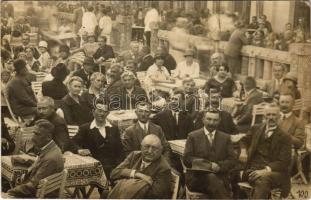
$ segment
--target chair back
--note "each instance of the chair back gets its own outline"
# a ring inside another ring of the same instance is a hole
[[[258,104],[253,106],[252,115],[252,119],[251,126],[253,126],[255,124],[256,120],[256,116],[260,116],[259,115],[263,116],[265,113],[265,109],[266,103],[260,103],[262,104]]]
[[[67,170],[65,168],[62,172],[54,174],[39,181],[39,186],[38,184],[36,196],[38,198],[43,198],[48,194],[58,189],[59,189],[59,193],[58,198],[63,198],[63,195],[66,183],[67,174]]]
[[[9,110],[9,112],[14,122],[15,122],[20,125],[21,125],[20,121],[16,118],[15,114],[14,114],[9,101],[8,100],[8,95],[5,91],[3,94],[5,94],[3,96]]]
[[[31,87],[36,96],[40,96],[38,95],[43,94],[41,93],[42,91],[42,82],[40,81],[34,81],[32,82],[31,83]]]
[[[173,192],[172,194],[172,198],[173,200],[177,199],[178,192],[179,188],[179,181],[180,179],[179,174],[178,176],[175,172],[171,171],[172,177],[171,187]]]
[[[22,127],[17,131],[15,139],[15,147],[14,154],[19,154],[21,149],[25,149],[21,147],[25,147],[29,144],[30,146],[31,142],[32,144],[31,139],[34,134],[34,127]]]
[[[295,103],[293,107],[293,111],[297,111],[301,110],[302,106],[302,99],[298,99],[294,101],[296,102]]]
[[[79,130],[79,126],[73,125],[67,125],[67,127],[69,135],[70,138],[74,137],[78,132]]]

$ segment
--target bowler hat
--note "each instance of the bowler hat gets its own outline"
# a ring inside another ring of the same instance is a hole
[[[69,53],[70,52],[70,48],[66,45],[61,45],[59,48],[59,52],[64,52]]]
[[[194,51],[190,49],[187,49],[184,54],[184,57],[188,56],[192,56],[193,58],[194,54]]]

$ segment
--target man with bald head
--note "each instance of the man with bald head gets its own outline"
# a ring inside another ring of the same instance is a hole
[[[33,126],[37,120],[41,119],[45,119],[47,120],[54,125],[54,130],[52,133],[52,138],[54,141],[62,151],[63,152],[70,150],[72,146],[72,144],[69,138],[69,134],[68,132],[67,125],[64,119],[57,115],[55,109],[55,105],[54,101],[51,97],[45,96],[42,97],[38,99],[37,108],[37,113],[33,121],[30,125]]]
[[[48,121],[44,119],[36,121],[34,128],[34,134],[32,138],[32,141],[37,149],[39,150],[38,159],[30,167],[25,175],[21,185],[19,185],[14,188],[9,190],[8,194],[16,198],[34,198],[36,194],[36,189],[39,183],[39,181],[53,174],[61,172],[64,168],[64,163],[62,153],[59,148],[52,139],[52,135],[54,130],[54,126]],[[25,163],[25,159],[21,157],[12,157],[12,163],[16,163],[20,162]]]
[[[161,155],[163,147],[161,141],[159,137],[153,134],[148,134],[150,135],[145,136],[141,143],[141,151],[134,151],[128,155],[126,159],[118,166],[112,171],[111,176],[111,180],[116,181],[122,179],[137,179],[139,184],[135,184],[129,185],[133,180],[128,181],[120,181],[110,193],[108,198],[123,198],[127,199],[132,198],[143,198],[147,199],[150,198],[156,199],[169,198],[171,193],[170,185],[171,181],[171,174],[170,167],[165,158]],[[136,195],[133,195],[135,191]]]
[[[281,188],[281,197],[286,198],[290,190],[290,182],[289,167],[291,159],[291,147],[292,145],[290,136],[282,131],[279,126],[278,122],[280,115],[280,108],[276,105],[272,104],[268,104],[265,109],[264,119],[265,123],[253,126],[245,137],[241,141],[243,145],[239,161],[246,162],[245,170],[243,175],[243,179],[251,184],[254,190],[252,193],[251,199],[267,199],[272,189],[277,188]]]

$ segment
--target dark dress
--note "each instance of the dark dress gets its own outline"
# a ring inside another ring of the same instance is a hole
[[[60,100],[65,96],[69,93],[68,92],[67,88],[63,83],[62,81],[59,81],[55,79],[51,80],[53,81],[47,81],[42,83],[42,92],[43,96],[48,96],[54,99],[55,100]]]
[[[215,88],[219,89],[222,97],[225,98],[232,97],[233,93],[235,89],[236,88],[235,83],[232,78],[228,78],[223,82],[222,83],[218,82],[214,77],[207,81],[207,82],[204,88],[205,88],[205,93],[208,94],[211,88]]]
[[[87,104],[80,96],[79,99],[79,103],[77,103],[68,93],[62,100],[61,104],[60,102],[60,107],[63,111],[65,120],[68,125],[79,125],[79,126],[85,123],[91,122],[93,118],[92,113]]]

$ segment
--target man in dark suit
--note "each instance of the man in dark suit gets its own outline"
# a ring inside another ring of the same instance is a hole
[[[286,69],[284,64],[280,63],[275,63],[273,66],[273,79],[265,84],[263,90],[265,91],[271,96],[275,95],[275,94],[280,92],[280,87],[283,81],[284,76],[286,72]]]
[[[239,132],[246,132],[250,127],[252,119],[252,114],[253,106],[262,102],[263,102],[262,93],[257,90],[256,87],[256,80],[252,77],[247,77],[244,82],[244,86],[246,94],[246,98],[244,104],[237,107],[236,112],[232,112],[234,113],[232,114],[235,119],[238,126]]]
[[[16,59],[18,55],[21,52],[25,51],[27,47],[31,48],[32,49],[34,58],[37,59],[40,57],[40,54],[38,50],[34,47],[30,46],[30,36],[28,34],[24,33],[22,36],[22,45],[20,46],[15,47],[14,50],[14,55]]]
[[[243,175],[243,179],[250,182],[254,190],[252,193],[251,199],[267,199],[270,193],[273,188],[282,188],[281,196],[286,198],[290,190],[290,176],[288,171],[291,160],[291,148],[292,144],[289,135],[283,133],[277,123],[280,113],[279,107],[275,105],[269,104],[265,109],[265,123],[263,124],[253,126],[245,137],[241,139],[242,145],[242,151],[240,155],[240,161],[246,162],[245,170]],[[247,149],[247,155],[245,154]]]
[[[90,78],[92,74],[94,71],[95,64],[93,58],[91,57],[85,57],[83,64],[83,68],[73,73],[73,76],[77,76],[81,78],[84,82],[87,88],[89,88],[90,84]]]
[[[100,46],[97,50],[93,56],[94,59],[97,64],[101,64],[102,62],[106,61],[111,58],[115,58],[114,52],[112,47],[111,46],[106,44],[107,42],[107,37],[103,35],[101,35],[98,37],[98,41]]]
[[[146,93],[144,89],[138,86],[135,86],[135,82],[136,78],[133,72],[129,71],[125,71],[121,76],[121,78],[122,86],[115,91],[114,91],[112,95],[110,95],[110,101],[119,102],[120,104],[119,109],[126,110],[130,109],[135,109],[137,104],[140,102],[147,102],[148,98]]]
[[[236,125],[235,125],[232,117],[231,114],[226,111],[222,110],[220,110],[219,113],[220,117],[220,121],[218,126],[217,128],[218,130],[231,135],[238,134],[239,131],[238,130]],[[213,108],[217,109],[220,107],[221,97],[219,90],[217,93],[213,93],[210,97],[210,102],[207,102],[207,106]],[[200,114],[202,117],[199,117],[196,124],[195,129],[201,128],[204,126],[202,120],[202,119],[204,114],[200,113]]]
[[[117,184],[115,187],[119,187],[117,192],[115,188],[114,188],[108,197],[109,198],[130,198],[161,199],[163,198],[168,199],[170,198],[171,188],[170,186],[172,177],[170,167],[165,158],[161,155],[163,146],[162,148],[161,140],[155,135],[152,134],[145,136],[141,143],[141,151],[135,151],[131,152],[123,162],[117,167],[112,171],[111,178],[114,181],[128,179],[137,179],[145,181],[144,185],[142,185],[144,191],[138,196],[127,196],[125,195],[131,191],[135,190],[135,187],[139,187],[138,184],[133,184],[129,185],[123,184],[124,185]],[[145,185],[147,185],[145,189]]]
[[[65,121],[65,120],[56,114],[54,101],[52,98],[45,96],[42,97],[38,99],[37,109],[37,113],[32,123],[30,123],[30,126],[33,126],[36,122],[37,121],[41,119],[45,119],[47,120],[54,125],[54,130],[52,133],[52,138],[54,141],[62,151],[63,152],[68,151],[70,150],[72,146],[71,147],[72,144],[70,140],[66,122]]]
[[[94,118],[92,122],[81,125],[77,134],[73,138],[73,140],[76,144],[75,150],[72,150],[76,153],[78,153],[81,155],[90,155],[101,162],[105,172],[108,177],[110,176],[111,170],[117,166],[121,162],[124,157],[123,156],[122,145],[118,128],[111,125],[106,119],[109,113],[107,105],[102,104],[103,102],[98,101],[93,112]]]
[[[229,171],[234,165],[236,156],[233,149],[229,135],[217,130],[217,128],[220,118],[218,110],[211,109],[206,112],[203,120],[204,128],[191,132],[188,136],[185,147],[183,161],[186,167],[191,169],[186,172],[186,186],[192,191],[202,192],[208,194],[211,198],[220,199],[229,199],[230,197],[229,193],[226,188],[227,176]],[[198,168],[201,164],[201,169]],[[194,170],[199,169],[199,171]]]
[[[280,95],[279,103],[281,112],[281,116],[279,122],[279,126],[282,131],[290,136],[292,143],[296,149],[298,149],[302,147],[304,143],[306,138],[304,125],[302,121],[298,118],[295,115],[292,110],[295,103],[295,99],[294,94],[290,93],[286,93]]]
[[[14,188],[9,190],[8,194],[16,198],[34,198],[36,194],[36,190],[40,180],[41,180],[53,174],[61,172],[64,168],[64,162],[63,157],[61,151],[57,145],[56,145],[52,139],[52,135],[54,127],[49,121],[43,119],[35,122],[35,127],[34,136],[31,138],[36,148],[38,148],[39,153],[38,158],[29,169],[27,174],[26,174],[22,184],[17,186]],[[25,162],[22,157],[18,159],[15,159],[14,163],[18,163],[19,160],[23,160]]]
[[[167,140],[186,139],[188,135],[193,129],[193,123],[190,117],[191,116],[188,116],[184,110],[185,104],[185,99],[184,94],[182,90],[175,90],[172,95],[170,100],[171,100],[168,105],[168,109],[162,111],[155,115],[152,120],[153,122],[161,127],[165,135]]]
[[[7,86],[8,100],[9,101],[12,108],[13,113],[18,116],[23,117],[33,115],[36,113],[36,98],[30,84],[27,79],[28,70],[27,69],[25,60],[21,59],[18,59],[14,61],[14,66],[16,73],[15,77],[11,80],[9,82]]]
[[[140,102],[137,106],[135,111],[138,119],[138,122],[129,127],[125,130],[124,137],[122,141],[123,145],[124,151],[127,155],[131,152],[137,150],[141,149],[141,142],[146,135],[152,134],[156,135],[160,138],[163,148],[163,153],[165,157],[169,160],[170,159],[170,155],[171,149],[169,144],[166,139],[161,127],[153,123],[149,120],[151,112],[151,105],[148,103],[144,102]]]

